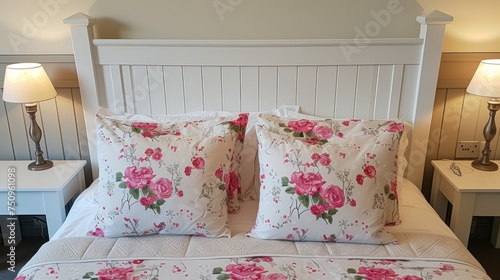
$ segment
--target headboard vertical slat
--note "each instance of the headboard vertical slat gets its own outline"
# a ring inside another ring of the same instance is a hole
[[[204,103],[204,99],[202,87],[202,76],[201,67],[197,66],[184,66],[183,69],[184,91],[185,103],[185,112],[199,111],[204,110],[203,103]]]
[[[259,87],[260,89],[259,80],[259,68],[254,66],[250,67],[241,67],[240,80],[241,88],[240,92],[241,96],[241,111],[259,111],[259,104],[260,100],[259,95]]]
[[[278,68],[271,66],[264,67],[259,67],[259,77],[258,79],[259,87],[258,93],[259,97],[259,102],[257,111],[268,111],[277,108],[277,101],[278,79]]]
[[[297,79],[297,104],[300,104],[302,112],[313,115],[315,114],[315,101],[317,98],[317,89],[316,85],[317,81],[318,67],[316,66],[301,66],[298,68]]]
[[[166,108],[168,114],[180,114],[184,112],[186,106],[184,94],[183,71],[181,66],[164,66],[164,80],[166,99]],[[154,100],[151,101],[154,102]]]
[[[318,68],[316,96],[316,108],[315,115],[326,117],[334,117],[336,111],[335,102],[336,94],[337,78],[338,66],[319,66]]]
[[[297,79],[298,67],[286,66],[278,67],[277,95],[277,107],[284,105],[297,104]]]
[[[222,90],[222,106],[223,110],[228,111],[237,112],[241,111],[241,80],[240,67],[222,67],[221,92]]]
[[[404,71],[404,65],[394,65],[392,71],[392,81],[391,88],[390,93],[391,91],[391,95],[389,106],[389,111],[388,118],[395,118],[399,116],[399,111],[401,95],[401,91],[402,87]]]
[[[142,84],[146,91],[148,92],[150,105],[155,114],[167,114],[166,97],[164,93],[164,70],[162,66],[155,65],[153,66],[149,66],[141,67],[141,72],[146,71],[137,76],[138,78],[144,75],[143,78],[137,80],[138,83]]]
[[[124,92],[122,84],[123,79],[122,75],[121,66],[117,65],[112,65],[109,67],[110,73],[110,85],[112,89],[113,98],[109,104],[108,102],[108,106],[111,105],[111,110],[120,113],[126,112],[126,102],[132,102],[132,100],[126,100],[124,96]]]
[[[123,65],[122,67],[121,65],[121,74],[123,78],[122,80],[122,84],[124,100],[126,100],[125,105],[125,111],[128,112],[137,112],[137,102],[135,101],[135,97],[132,82],[133,81],[132,76],[131,67],[127,65]]]
[[[203,106],[204,110],[219,110],[219,111],[223,109],[222,96],[222,90],[221,79],[222,81],[221,67],[208,66],[206,67],[202,67],[202,82],[204,102]]]
[[[370,65],[359,66],[357,75],[358,77],[356,88],[356,98],[355,102],[354,115],[359,118],[363,118],[367,119],[374,118],[375,98],[377,81],[378,71],[377,72],[378,66]]]
[[[385,119],[390,117],[391,113],[391,100],[393,99],[393,95],[400,95],[400,89],[393,93],[394,73],[394,65],[383,65],[378,67],[378,75],[376,87],[376,96],[375,100],[379,101],[375,105],[375,110],[372,118],[379,119]]]
[[[338,73],[336,89],[335,110],[335,118],[352,118],[354,115],[355,102],[356,92],[356,86],[358,79],[358,66],[339,66]]]

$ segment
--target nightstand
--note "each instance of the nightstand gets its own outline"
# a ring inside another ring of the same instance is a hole
[[[7,224],[15,223],[19,228],[19,222],[16,215],[45,215],[50,239],[62,224],[66,217],[65,205],[85,189],[85,184],[83,168],[87,162],[83,160],[53,160],[54,166],[49,169],[41,171],[32,171],[28,170],[28,164],[32,161],[0,161],[0,215],[7,215]],[[5,225],[2,225],[2,229],[5,230]]]
[[[500,237],[498,231],[500,223],[500,171],[488,172],[475,169],[470,165],[472,161],[458,160],[453,161],[449,160],[434,160],[431,164],[435,167],[434,171],[431,196],[431,204],[443,220],[445,220],[448,201],[453,205],[451,216],[450,225],[451,230],[455,233],[465,246],[467,246],[469,237],[472,219],[473,216],[496,216],[490,241],[496,248],[500,248]],[[454,162],[460,168],[462,175],[460,176],[454,173],[450,166]],[[499,165],[500,161],[494,161]]]

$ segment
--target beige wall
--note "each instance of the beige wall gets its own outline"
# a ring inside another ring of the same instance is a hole
[[[362,33],[377,37],[399,37],[418,34],[418,24],[414,21],[415,17],[423,12],[438,9],[455,17],[455,21],[447,28],[444,50],[453,52],[468,51],[500,51],[500,18],[493,13],[500,10],[500,1],[496,0],[471,1],[467,0],[349,0],[202,0],[52,0],[26,0],[20,1],[0,0],[0,54],[27,54],[40,53],[63,54],[72,52],[68,28],[61,23],[63,19],[77,12],[82,12],[103,20],[97,25],[97,33],[99,37],[158,38],[246,39],[293,38],[340,38],[361,36]],[[372,24],[378,18],[379,23],[378,28]],[[347,25],[357,28],[343,28]]]
[[[500,1],[496,0],[482,0],[478,1],[462,0],[418,0],[419,4],[426,10],[432,10],[437,9],[452,15],[455,19],[453,23],[447,26],[443,50],[445,52],[496,52],[500,51],[500,17],[497,15],[500,10]]]

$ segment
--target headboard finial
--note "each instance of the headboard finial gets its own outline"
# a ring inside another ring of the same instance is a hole
[[[64,19],[62,23],[72,26],[87,26],[94,25],[96,21],[94,18],[80,12]]]
[[[427,25],[434,24],[447,24],[452,22],[454,18],[451,16],[447,14],[437,10],[436,10],[421,14],[423,15],[417,17],[417,21],[421,24],[425,24]]]

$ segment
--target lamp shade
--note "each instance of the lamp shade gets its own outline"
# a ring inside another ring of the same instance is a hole
[[[19,63],[9,65],[6,67],[3,91],[3,100],[7,102],[16,103],[33,103],[50,99],[55,97],[57,94],[52,84],[43,67],[37,63]]]
[[[467,88],[467,92],[477,95],[494,98],[500,98],[500,59],[489,59],[481,61],[468,87]]]

